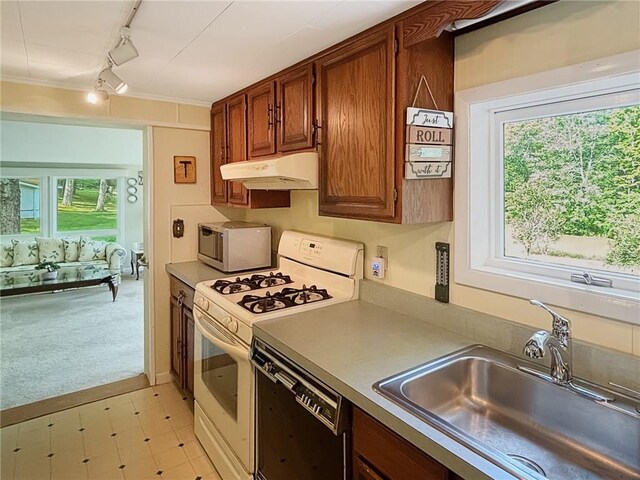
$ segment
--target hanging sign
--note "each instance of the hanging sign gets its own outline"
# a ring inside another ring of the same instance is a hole
[[[406,109],[406,126],[405,179],[427,179],[450,178],[452,169],[452,146],[453,112],[438,110],[438,106],[425,75],[421,75],[420,81],[416,90],[412,105]],[[424,84],[435,109],[421,108],[415,106],[421,89]]]
[[[410,144],[431,144],[452,145],[452,131],[451,129],[410,126],[406,126],[406,142]]]
[[[407,125],[411,125],[428,127],[453,128],[453,112],[427,109],[412,107],[407,107],[406,120]]]

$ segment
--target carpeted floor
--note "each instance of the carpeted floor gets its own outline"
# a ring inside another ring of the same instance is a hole
[[[143,281],[124,273],[115,303],[106,285],[64,292],[0,298],[0,410],[120,380],[143,372],[144,341],[143,336]]]

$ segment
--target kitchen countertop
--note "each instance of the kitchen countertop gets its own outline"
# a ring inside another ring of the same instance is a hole
[[[371,386],[377,381],[476,343],[422,320],[359,300],[344,303],[299,314],[253,323],[254,335],[269,344],[395,432],[464,478],[473,479],[515,478],[509,474],[375,392]]]
[[[165,270],[170,274],[174,276],[189,286],[195,289],[197,283],[202,281],[218,279],[230,276],[230,274],[215,269],[199,261],[191,261],[189,262],[169,263],[165,265]]]

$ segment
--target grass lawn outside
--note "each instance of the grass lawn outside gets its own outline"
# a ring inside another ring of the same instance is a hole
[[[78,189],[73,197],[73,204],[70,206],[61,206],[61,198],[58,199],[57,231],[61,232],[65,231],[117,229],[117,204],[114,195],[105,202],[105,211],[99,212],[95,210],[98,194],[98,189]]]

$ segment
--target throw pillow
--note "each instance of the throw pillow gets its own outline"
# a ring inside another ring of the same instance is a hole
[[[14,248],[12,243],[7,244],[0,244],[0,267],[10,267],[13,265],[14,257]]]
[[[12,240],[14,251],[14,260],[12,266],[31,265],[35,265],[39,263],[38,245],[36,241],[16,240]]]
[[[65,262],[77,262],[79,257],[79,239],[67,238],[62,238],[64,253]]]
[[[80,248],[78,261],[83,262],[97,260],[106,260],[106,242],[93,240],[85,236],[80,236]]]
[[[62,240],[55,238],[46,238],[36,237],[36,241],[38,246],[40,262],[54,262],[59,263],[65,261],[64,249]]]

